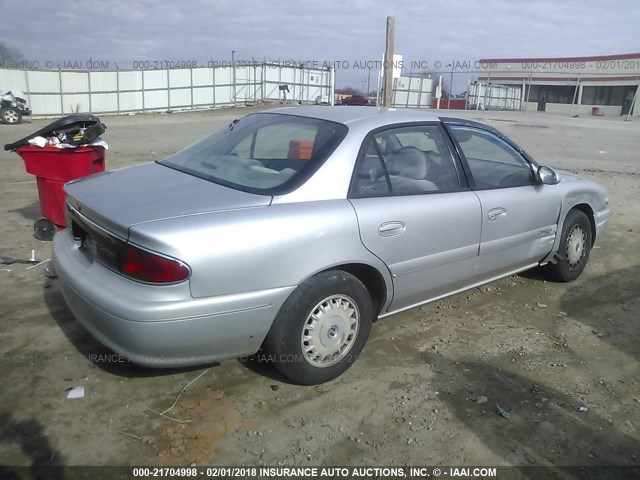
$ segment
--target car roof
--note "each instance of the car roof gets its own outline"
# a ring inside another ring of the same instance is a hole
[[[536,164],[535,160],[518,145],[499,131],[491,126],[466,118],[446,116],[440,116],[430,111],[406,108],[391,108],[367,106],[319,106],[297,106],[276,108],[262,111],[256,114],[274,113],[316,118],[344,124],[350,127],[356,127],[366,132],[389,125],[418,122],[441,122],[450,125],[481,128],[497,135],[523,154],[532,162]]]
[[[366,106],[293,106],[266,110],[260,113],[274,113],[301,116],[321,119],[349,125],[366,124],[371,127],[383,126],[396,123],[425,122],[439,122],[440,118],[433,113],[422,110],[402,108],[389,108]]]

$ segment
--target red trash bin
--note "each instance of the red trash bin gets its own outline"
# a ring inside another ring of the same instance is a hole
[[[27,146],[21,146],[15,150],[25,163],[26,171],[36,176],[41,212],[45,219],[40,219],[34,226],[37,238],[39,230],[45,232],[41,239],[49,239],[49,228],[53,234],[54,225],[59,229],[66,228],[65,213],[66,198],[63,187],[69,181],[105,171],[105,149],[100,146],[85,146],[74,148],[67,148]]]

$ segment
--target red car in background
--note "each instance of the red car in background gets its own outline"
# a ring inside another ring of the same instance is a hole
[[[353,96],[343,98],[342,101],[342,105],[359,106],[367,105],[369,104],[369,100],[365,97],[361,95],[351,95]]]

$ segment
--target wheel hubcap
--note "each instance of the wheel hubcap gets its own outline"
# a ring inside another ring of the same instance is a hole
[[[357,305],[350,297],[343,295],[334,295],[324,299],[315,306],[308,317],[302,330],[301,343],[303,355],[307,362],[316,367],[325,368],[335,364],[345,357],[352,347],[357,337],[359,325],[359,311]]]
[[[5,111],[4,118],[7,123],[16,123],[18,120],[18,114],[14,111],[10,110],[6,112]]]
[[[570,232],[568,236],[565,251],[566,257],[569,267],[576,267],[582,259],[585,253],[586,234],[580,225],[575,225]]]

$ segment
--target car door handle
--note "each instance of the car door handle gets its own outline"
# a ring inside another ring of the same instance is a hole
[[[379,234],[386,237],[398,235],[402,233],[407,229],[404,223],[399,221],[389,221],[391,222],[386,222],[381,225],[378,230]]]
[[[489,220],[498,220],[504,218],[507,214],[507,212],[505,208],[498,207],[493,209],[489,211],[488,216]]]

